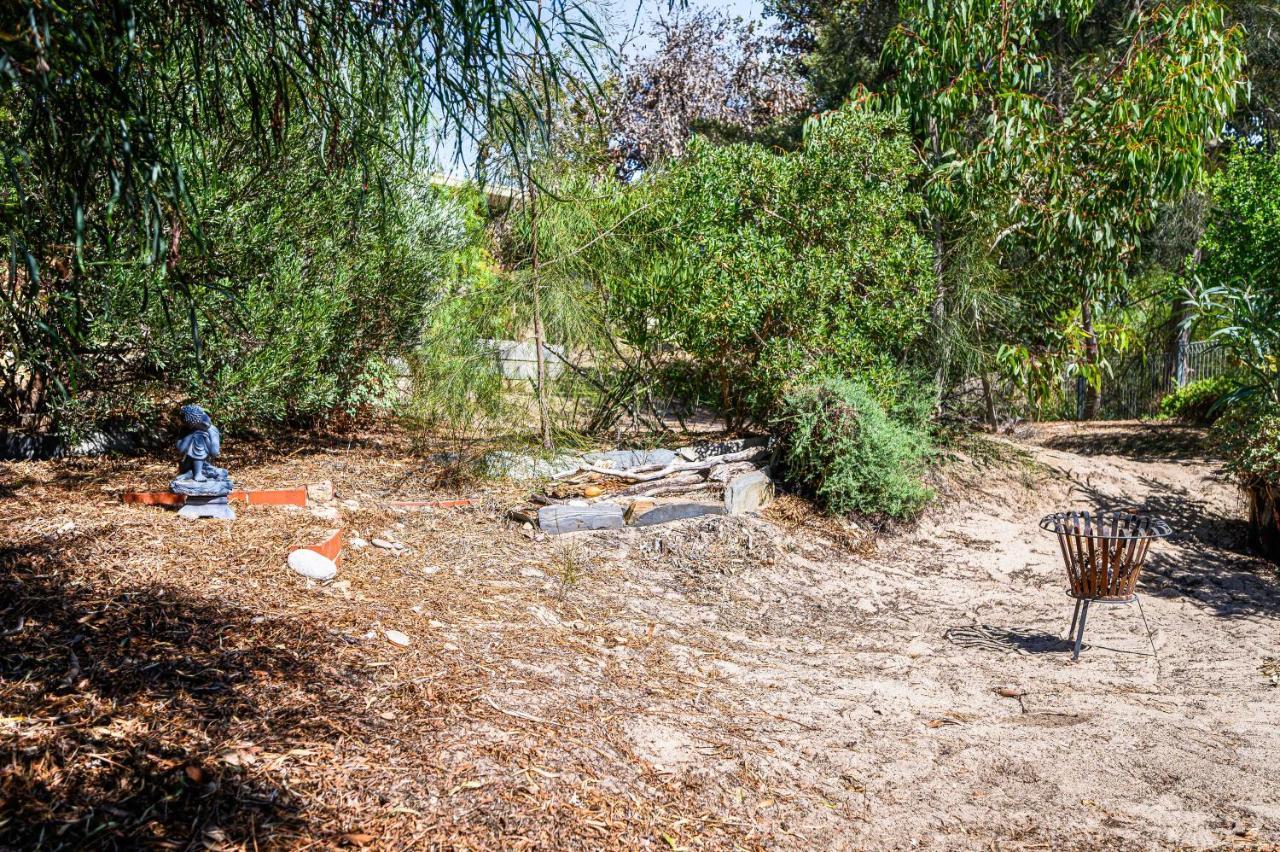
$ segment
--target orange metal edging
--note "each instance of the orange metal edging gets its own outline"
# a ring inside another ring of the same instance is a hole
[[[305,507],[307,503],[305,486],[288,489],[250,490],[246,491],[240,490],[231,492],[228,499],[245,502],[251,505],[292,505]]]
[[[314,545],[304,545],[292,547],[291,551],[302,549],[312,550],[332,560],[337,564],[341,552],[343,541],[343,529],[336,529],[324,542]]]
[[[122,502],[149,505],[182,506],[185,502],[185,496],[169,492],[129,492],[122,495]]]

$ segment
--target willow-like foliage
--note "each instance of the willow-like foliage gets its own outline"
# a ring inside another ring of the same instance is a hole
[[[490,104],[531,96],[547,87],[524,88],[526,56],[536,49],[548,57],[539,70],[553,80],[566,62],[585,62],[601,32],[577,1],[397,0],[358,2],[347,0],[63,0],[18,0],[0,18],[0,150],[4,171],[0,203],[9,266],[2,292],[0,340],[9,374],[23,378],[24,387],[4,401],[12,414],[39,410],[52,390],[70,380],[95,318],[82,289],[100,280],[103,266],[142,263],[173,270],[187,251],[199,250],[204,216],[193,188],[229,157],[269,173],[294,124],[304,124],[324,173],[357,173],[373,196],[388,174],[422,163],[434,130],[462,139],[481,127]],[[180,276],[155,275],[155,287],[186,287]],[[512,132],[537,133],[537,125],[523,124]]]

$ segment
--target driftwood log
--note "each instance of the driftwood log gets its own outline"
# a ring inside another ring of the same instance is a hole
[[[659,481],[646,481],[635,484],[615,493],[615,496],[637,496],[644,495],[651,490],[658,487],[677,487],[695,485],[706,485],[706,478],[699,471],[670,476]]]
[[[637,482],[650,482],[665,478],[673,474],[695,471],[706,471],[721,465],[758,459],[768,454],[767,448],[756,447],[699,461],[675,462],[659,469],[653,469],[653,466],[641,467],[630,470],[618,470],[590,465],[583,466],[582,470]]]

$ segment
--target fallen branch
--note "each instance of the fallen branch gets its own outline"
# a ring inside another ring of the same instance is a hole
[[[693,462],[674,462],[659,470],[651,472],[637,472],[641,470],[617,470],[591,465],[584,465],[581,469],[636,482],[653,481],[667,477],[674,473],[702,470],[707,470],[715,466],[734,462],[752,460],[768,453],[767,448],[755,447],[737,452]]]
[[[696,484],[705,484],[705,480],[701,473],[694,472],[672,476],[660,483],[663,486],[680,486]],[[656,486],[651,482],[642,482],[610,495],[604,495],[605,497],[630,496],[643,494]]]
[[[711,469],[706,478],[710,481],[722,483],[726,483],[739,474],[750,472],[758,469],[754,463],[750,462],[736,462],[732,463],[719,465]]]
[[[719,483],[701,481],[695,484],[677,485],[670,485],[663,483],[651,486],[648,490],[640,492],[635,496],[649,497],[670,496],[714,489],[720,490]]]

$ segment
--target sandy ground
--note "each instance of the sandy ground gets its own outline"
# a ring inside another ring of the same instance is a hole
[[[9,586],[23,594],[52,568],[14,558],[71,516],[83,535],[104,518],[136,539],[97,577],[104,555],[57,564],[70,584],[96,582],[111,600],[160,584],[171,599],[213,601],[261,648],[260,625],[285,624],[269,641],[328,666],[320,696],[313,673],[291,688],[337,731],[301,724],[286,732],[262,708],[230,714],[166,696],[167,711],[204,731],[203,740],[174,743],[153,784],[181,784],[187,811],[169,821],[129,822],[138,800],[80,785],[91,806],[38,808],[26,799],[56,797],[86,758],[58,741],[57,704],[96,691],[95,729],[130,712],[94,675],[94,655],[84,648],[60,688],[42,687],[33,647],[7,655],[6,679],[31,685],[4,713],[14,761],[1,776],[8,822],[0,822],[0,846],[62,826],[70,845],[133,845],[144,824],[172,841],[218,848],[297,846],[861,849],[1267,848],[1280,842],[1280,583],[1274,566],[1247,554],[1239,496],[1191,429],[1128,423],[1088,427],[1049,423],[1013,440],[982,441],[944,466],[935,479],[940,499],[916,527],[872,533],[817,517],[796,498],[783,498],[761,517],[706,518],[664,526],[545,539],[501,520],[504,493],[475,509],[393,512],[369,505],[411,479],[412,468],[373,471],[371,456],[331,450],[307,461],[310,475],[326,474],[363,507],[343,514],[350,532],[372,537],[385,527],[409,547],[400,557],[374,547],[346,551],[338,585],[317,586],[287,573],[272,550],[317,532],[308,515],[263,508],[243,512],[234,538],[203,526],[191,546],[216,558],[196,574],[171,549],[191,529],[158,509],[86,506],[51,517],[28,498],[107,490],[94,476],[69,477],[65,465],[12,465],[5,501]],[[1094,607],[1083,656],[1074,663],[1064,637],[1072,613],[1057,545],[1035,522],[1051,509],[1138,506],[1166,517],[1178,535],[1153,548],[1141,589],[1143,606]],[[281,484],[283,463],[253,462],[245,485]],[[105,803],[123,814],[105,834],[84,834]],[[234,757],[251,736],[279,761]],[[5,628],[21,613],[57,621],[23,605],[2,610]],[[264,787],[288,799],[288,816],[265,804]],[[129,701],[174,686],[142,680]],[[383,627],[409,634],[407,649],[385,642]],[[250,547],[254,522],[279,538]],[[240,791],[210,807],[213,786]]]
[[[772,825],[774,842],[811,848],[970,848],[998,841],[1024,846],[1199,847],[1280,841],[1280,696],[1275,676],[1280,647],[1280,588],[1274,567],[1243,553],[1242,505],[1217,465],[1200,457],[1194,432],[1170,427],[1119,424],[1080,429],[1072,425],[1044,426],[987,467],[970,459],[947,468],[942,503],[911,533],[879,537],[872,551],[853,556],[828,537],[801,529],[781,533],[768,521],[711,520],[679,534],[656,531],[597,536],[581,546],[595,558],[624,566],[624,582],[597,583],[582,594],[607,596],[631,633],[646,622],[658,625],[679,668],[701,684],[694,697],[639,706],[625,724],[639,752],[665,771],[698,779],[734,801],[750,778],[757,792],[740,816]],[[1130,506],[1161,514],[1179,533],[1173,541],[1154,547],[1141,591],[1151,638],[1136,607],[1093,607],[1084,655],[1074,664],[1063,640],[1072,612],[1056,542],[1033,523],[1046,510]],[[699,571],[705,549],[736,549],[739,564],[727,574]],[[760,797],[786,803],[775,812]],[[652,554],[668,534],[674,543]]]

